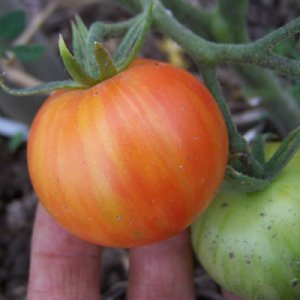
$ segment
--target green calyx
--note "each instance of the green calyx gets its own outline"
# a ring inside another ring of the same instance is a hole
[[[68,49],[62,35],[59,36],[59,51],[66,69],[73,80],[60,81],[47,83],[34,87],[19,89],[14,89],[7,86],[4,81],[0,76],[0,87],[8,93],[19,96],[50,93],[52,91],[60,89],[85,89],[112,77],[126,69],[129,65],[136,57],[142,47],[147,34],[151,26],[152,16],[153,0],[148,0],[145,9],[137,16],[128,21],[115,24],[107,24],[100,22],[96,22],[88,29],[77,15],[71,24],[72,28],[72,41],[73,55]],[[103,45],[103,42],[109,38],[123,36],[124,37],[113,57]]]

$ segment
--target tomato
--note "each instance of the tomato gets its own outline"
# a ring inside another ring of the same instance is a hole
[[[216,198],[208,208],[198,219],[192,227],[192,234],[193,246],[200,261],[209,274],[224,288],[244,299],[289,300],[300,300],[300,239],[299,235],[300,225],[300,150],[282,172],[265,190],[248,194],[244,194],[225,184]],[[267,154],[273,152],[277,145],[269,144],[267,148]]]
[[[222,182],[228,154],[228,140],[226,127],[220,111],[212,96],[204,86],[188,72],[167,64],[150,60],[138,60],[126,70],[86,90],[65,90],[56,92],[48,98],[36,116],[31,129],[28,144],[28,167],[33,186],[40,200],[49,213],[65,228],[78,237],[93,243],[110,246],[130,247],[143,245],[165,239],[185,229],[210,202]]]

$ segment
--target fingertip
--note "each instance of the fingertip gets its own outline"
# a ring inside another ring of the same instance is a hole
[[[190,299],[194,299],[193,267],[192,250],[188,231],[185,231],[165,241],[151,245],[137,248],[130,250],[130,267],[129,278],[128,299],[132,300],[139,299],[173,300]]]
[[[31,257],[27,300],[48,300],[52,299],[63,300],[72,300],[76,299],[81,300],[100,300],[100,288],[99,284],[100,270],[100,247],[88,243],[78,239],[67,232],[55,222],[40,205],[37,209],[33,233],[31,249]]]

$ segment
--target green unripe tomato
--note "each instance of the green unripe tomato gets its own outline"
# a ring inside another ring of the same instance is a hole
[[[208,208],[192,226],[192,237],[194,250],[201,263],[214,280],[227,290],[245,299],[270,300],[300,300],[300,152],[298,152],[275,180],[265,190],[248,194],[244,194],[225,184],[216,198]],[[277,145],[271,144],[266,149],[268,154],[274,151]]]

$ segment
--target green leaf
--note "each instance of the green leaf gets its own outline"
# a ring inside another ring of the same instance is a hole
[[[136,20],[128,31],[121,43],[114,56],[114,60],[116,65],[119,72],[127,68],[127,67],[135,58],[142,47],[147,34],[150,28],[152,19],[152,13],[153,1],[149,0],[145,10]]]
[[[26,24],[25,16],[25,12],[21,10],[17,10],[4,15],[0,17],[0,39],[3,40],[12,40],[16,38],[22,33],[25,28]]]
[[[96,61],[98,68],[100,71],[100,75],[99,80],[100,82],[106,79],[111,77],[116,74],[117,74],[117,70],[115,65],[110,54],[107,49],[105,49],[101,43],[95,42],[94,47],[94,53]]]
[[[284,168],[300,147],[300,125],[299,127],[290,132],[290,133],[284,140],[280,145],[269,161],[268,161],[266,166],[269,174],[274,178],[278,175],[283,168]]]
[[[290,88],[290,92],[295,98],[299,105],[300,105],[300,85],[297,81],[297,83],[294,83]]]
[[[70,75],[74,81],[78,82],[80,85],[85,86],[90,86],[94,85],[97,81],[97,80],[89,75],[80,64],[73,56],[69,51],[64,41],[62,36],[60,34],[59,39],[59,50],[65,66]]]
[[[19,61],[24,63],[35,60],[41,57],[45,52],[45,48],[43,45],[39,45],[35,44],[37,45],[22,45],[10,48],[9,50],[11,50],[16,56]]]
[[[71,80],[60,81],[56,81],[42,84],[37,86],[25,88],[21,88],[19,89],[10,87],[5,84],[2,77],[0,77],[0,86],[2,90],[9,94],[17,96],[27,96],[41,94],[48,94],[53,91],[61,89],[82,89],[85,87],[81,85]]]
[[[0,45],[0,57],[3,58],[4,57],[6,52],[9,48],[8,46],[4,45]]]

